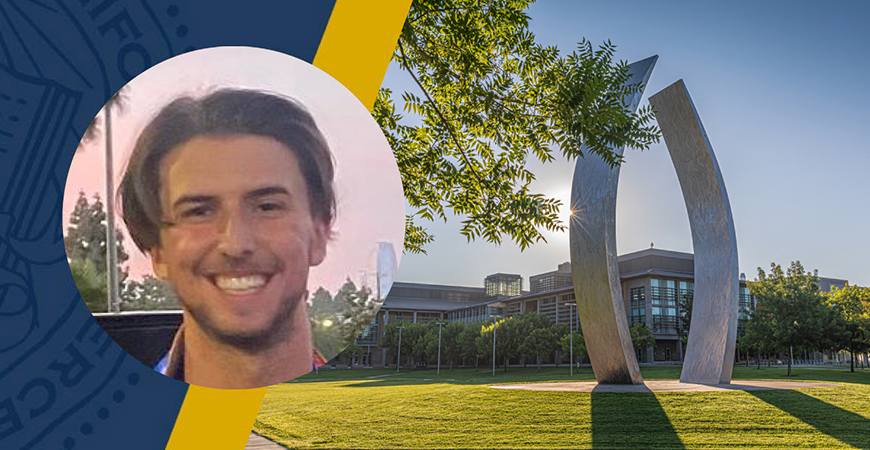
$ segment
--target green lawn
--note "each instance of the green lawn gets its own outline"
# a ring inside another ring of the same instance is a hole
[[[497,390],[486,388],[490,384],[594,379],[590,368],[580,368],[571,379],[567,367],[538,369],[531,367],[500,371],[464,369],[396,373],[392,370],[324,370],[268,389],[253,430],[291,448],[763,448],[870,448],[870,370],[793,369],[794,377],[785,378],[786,368],[735,367],[734,379],[816,380],[846,383],[842,386],[789,391],[665,393],[582,393]],[[643,367],[644,379],[678,379],[679,367]]]

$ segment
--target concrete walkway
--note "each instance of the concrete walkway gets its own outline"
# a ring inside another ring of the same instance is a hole
[[[252,432],[250,435],[245,448],[247,450],[287,450],[287,448],[268,439],[264,437],[258,435]]]
[[[841,384],[816,382],[775,381],[737,380],[729,384],[718,384],[714,385],[687,383],[681,383],[676,380],[650,380],[641,385],[600,385],[596,382],[569,382],[533,383],[502,385],[493,385],[488,387],[499,389],[542,391],[598,392],[689,392],[712,391],[781,390],[841,386]]]

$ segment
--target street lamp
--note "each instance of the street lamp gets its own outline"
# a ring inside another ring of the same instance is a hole
[[[570,316],[571,320],[569,324],[570,336],[570,376],[573,377],[573,369],[574,365],[573,352],[573,338],[574,310],[575,305],[576,307],[576,302],[568,304],[570,308]]]
[[[492,375],[495,376],[496,360],[496,319],[501,317],[498,315],[495,315],[491,316],[493,319],[493,362]]]
[[[405,327],[403,326],[398,326],[395,328],[399,329],[399,342],[397,360],[397,373],[398,373],[400,369],[401,353],[401,330]]]
[[[441,349],[441,333],[442,325],[444,325],[447,323],[442,323],[438,322],[440,323],[436,323],[439,327],[439,331],[438,352],[438,358],[437,369],[436,374],[440,374]]]

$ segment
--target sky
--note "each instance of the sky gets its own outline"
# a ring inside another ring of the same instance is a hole
[[[771,262],[786,267],[798,259],[807,270],[818,270],[819,276],[846,279],[852,284],[869,286],[870,159],[867,142],[870,96],[865,80],[870,72],[870,3],[853,1],[828,2],[744,1],[724,2],[572,1],[543,0],[530,8],[531,30],[541,44],[557,46],[563,54],[573,51],[582,37],[597,45],[609,40],[617,46],[615,58],[632,62],[657,54],[659,58],[640,105],[648,105],[648,97],[680,79],[684,81],[712,145],[723,176],[732,209],[738,247],[739,271],[755,280],[759,266],[769,272]],[[548,242],[540,242],[522,252],[510,240],[498,245],[483,241],[468,242],[459,233],[461,217],[452,216],[447,223],[420,221],[436,239],[426,247],[427,254],[404,254],[397,281],[482,287],[485,276],[498,272],[522,274],[526,290],[530,276],[554,270],[569,259],[568,232],[543,232]],[[663,142],[643,151],[627,149],[619,180],[616,223],[619,255],[649,248],[693,252],[688,218],[676,174]],[[569,203],[574,162],[559,156],[556,163],[530,165],[537,177],[532,189]],[[391,66],[383,84],[396,90],[413,88],[408,75]]]
[[[384,241],[392,244],[400,261],[404,229],[404,201],[398,168],[388,144],[380,129],[365,107],[340,83],[320,70],[293,57],[272,51],[242,47],[224,47],[191,52],[168,60],[139,75],[127,85],[128,105],[120,114],[113,114],[114,181],[116,189],[138,133],[162,107],[181,94],[201,95],[218,87],[234,86],[267,90],[295,98],[307,107],[324,135],[333,153],[335,166],[337,213],[333,239],[329,243],[325,262],[310,272],[309,291],[321,286],[335,293],[349,276],[359,286],[365,281],[373,288],[377,242]],[[64,231],[80,190],[90,197],[96,192],[105,199],[104,148],[101,136],[77,151],[72,163],[64,194]],[[150,262],[127,237],[124,247],[131,256],[129,264],[131,274],[137,278],[151,273]],[[126,232],[120,219],[116,225]]]

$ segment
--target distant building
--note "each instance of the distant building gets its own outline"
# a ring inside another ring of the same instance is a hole
[[[821,292],[831,292],[833,287],[840,289],[844,288],[848,283],[848,281],[843,279],[827,278],[823,277],[819,277],[820,281],[819,283]]]
[[[487,276],[484,281],[485,291],[487,299],[498,299],[522,295],[522,279],[521,275],[497,273]]]
[[[651,248],[619,256],[618,262],[623,298],[628,324],[643,323],[651,327],[657,341],[655,346],[637,352],[638,362],[682,361],[682,348],[679,344],[680,299],[694,296],[694,255],[686,253]],[[571,304],[575,303],[574,288],[572,283],[555,289],[544,290],[508,300],[504,306],[508,316],[530,311],[548,315],[556,322],[563,323],[570,316]],[[754,306],[745,282],[741,278],[739,290],[739,311]],[[571,268],[562,263],[557,271],[541,275],[541,277],[552,276],[567,272]]]
[[[380,347],[384,327],[391,322],[401,322],[424,323],[445,319],[446,312],[485,302],[485,289],[481,287],[467,287],[398,282],[394,282],[383,305],[367,328],[355,342],[363,348],[362,364],[369,366],[383,366],[395,364],[395,360],[387,360],[386,349]]]
[[[550,291],[573,285],[572,279],[571,266],[569,261],[559,265],[557,270],[537,275],[534,275],[529,278],[530,284],[530,294]]]
[[[494,316],[509,317],[526,312],[534,312],[547,315],[556,323],[566,323],[576,330],[580,329],[569,263],[562,263],[555,271],[530,276],[531,292],[522,293],[522,276],[498,273],[486,277],[483,288],[466,287],[396,282],[377,316],[370,326],[375,331],[357,340],[358,344],[370,347],[364,362],[377,366],[396,364],[386,358],[386,350],[378,346],[383,330],[379,325],[395,321],[412,322],[427,322],[437,320],[470,323],[486,320]],[[642,323],[651,327],[657,341],[654,346],[637,352],[638,362],[681,362],[683,357],[679,334],[680,316],[680,300],[694,295],[694,254],[651,248],[619,256],[618,264],[627,324]],[[739,318],[743,319],[746,311],[756,306],[746,284],[745,275],[739,276]],[[820,278],[820,286],[823,291],[830,291],[831,286],[846,286],[846,279]],[[738,325],[738,333],[742,333],[743,325]]]

